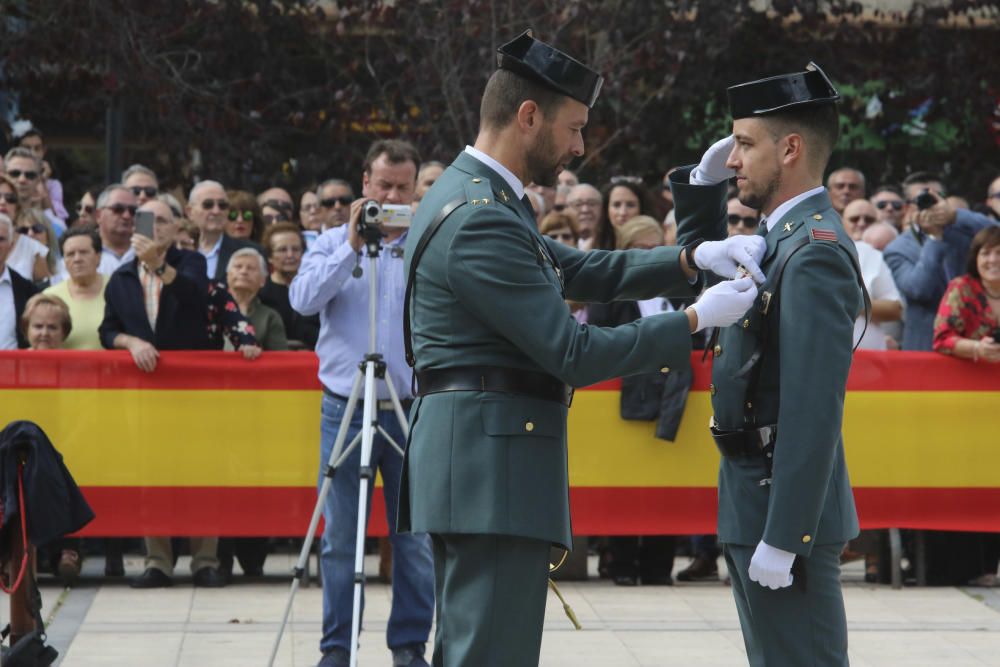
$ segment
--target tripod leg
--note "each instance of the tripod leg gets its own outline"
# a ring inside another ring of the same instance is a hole
[[[307,567],[312,545],[325,502],[331,486],[333,476],[339,466],[358,442],[361,434],[353,439],[350,445],[344,450],[344,444],[362,386],[363,374],[359,371],[355,379],[335,441],[324,471],[324,477],[296,565],[294,569],[290,591],[268,663],[268,667],[273,667],[295,596]]]
[[[368,492],[375,475],[370,463],[377,420],[376,382],[375,377],[376,361],[370,360],[365,363],[365,379],[360,460],[360,481],[355,552],[354,594],[352,612],[351,653],[350,667],[357,667],[357,650],[360,631],[360,620],[364,578],[364,541],[366,532]]]

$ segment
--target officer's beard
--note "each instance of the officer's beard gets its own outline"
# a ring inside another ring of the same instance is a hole
[[[557,150],[551,128],[546,126],[541,131],[536,142],[528,151],[526,157],[528,183],[533,183],[540,186],[552,187],[556,185],[562,164],[568,163],[569,158],[557,155]]]
[[[753,191],[748,190],[739,193],[739,200],[743,205],[757,210],[762,214],[769,214],[773,208],[771,204],[775,194],[781,186],[781,173],[780,168],[775,168],[773,174],[764,180],[764,185]]]

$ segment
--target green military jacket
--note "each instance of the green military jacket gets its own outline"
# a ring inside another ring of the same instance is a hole
[[[754,306],[740,322],[721,331],[714,353],[711,393],[715,421],[722,430],[741,430],[749,413],[759,426],[777,425],[771,484],[761,483],[768,475],[764,458],[737,460],[723,458],[720,465],[718,532],[721,542],[754,546],[761,540],[774,547],[807,556],[814,545],[845,542],[858,534],[858,521],[846,465],[841,429],[847,380],[852,358],[854,321],[863,308],[855,245],[846,234],[826,192],[805,199],[790,210],[766,236],[767,247],[761,268],[767,277]],[[689,169],[671,174],[681,240],[711,228],[712,239],[725,236],[726,185],[696,186],[688,184]],[[748,394],[749,374],[740,372],[761,343],[765,317],[768,321],[757,388]],[[779,290],[763,314],[766,294],[776,294],[775,274],[784,254],[801,242],[805,242],[787,261]]]
[[[617,252],[597,251],[584,253],[540,236],[528,200],[518,200],[502,176],[466,152],[461,154],[425,195],[414,218],[406,248],[406,272],[421,235],[442,208],[457,198],[467,202],[448,216],[419,260],[411,305],[412,336],[417,369],[486,365],[548,373],[575,388],[622,375],[689,366],[691,348],[689,326],[684,313],[657,314],[614,329],[579,325],[563,299],[604,302],[667,295],[690,296],[693,290],[679,265],[678,247]],[[432,394],[418,399],[413,406],[400,498],[398,530],[437,533],[501,534],[534,538],[569,547],[571,540],[566,433],[567,408],[556,402],[505,393],[460,391]],[[614,456],[614,442],[608,442],[608,456]]]

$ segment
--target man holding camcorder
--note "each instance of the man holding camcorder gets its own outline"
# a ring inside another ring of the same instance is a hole
[[[364,161],[362,198],[352,203],[350,223],[326,231],[311,245],[289,290],[290,305],[304,316],[319,313],[321,325],[316,351],[320,361],[319,377],[323,386],[321,426],[320,485],[342,420],[359,364],[369,350],[369,268],[365,237],[358,224],[377,225],[381,231],[381,248],[376,259],[378,302],[375,307],[377,352],[381,354],[406,412],[412,403],[410,370],[405,361],[401,326],[405,281],[403,251],[409,219],[406,210],[413,200],[419,155],[409,142],[385,140],[373,143]],[[387,643],[393,654],[393,665],[426,666],[423,654],[434,614],[433,565],[428,535],[396,534],[396,513],[402,458],[381,435],[375,434],[370,465],[381,472],[393,557],[392,582],[392,609],[387,630]],[[357,446],[338,468],[323,507],[325,523],[320,564],[323,580],[323,630],[320,667],[336,667],[349,665],[361,449]],[[377,422],[401,447],[405,440],[384,383],[377,382]],[[350,443],[363,426],[360,400],[351,420],[346,442]]]
[[[892,271],[895,283],[906,301],[906,310],[904,318],[902,349],[909,351],[928,351],[932,349],[934,319],[941,299],[950,280],[964,272],[969,247],[975,234],[994,222],[987,216],[955,207],[947,199],[941,178],[930,172],[915,172],[902,181],[905,198],[903,233],[885,248],[884,259]]]

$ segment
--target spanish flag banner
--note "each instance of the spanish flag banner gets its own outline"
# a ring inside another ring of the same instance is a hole
[[[307,529],[322,465],[319,453],[320,390],[316,357],[310,353],[266,353],[254,362],[223,352],[165,352],[153,374],[138,371],[127,352],[0,352],[0,426],[18,418],[36,422],[47,432],[97,514],[84,535],[301,535]],[[1000,367],[960,361],[928,353],[856,353],[845,403],[844,435],[849,468],[863,527],[1000,531]],[[574,532],[578,534],[683,534],[715,532],[717,452],[708,434],[710,365],[693,355],[694,383],[675,442],[655,439],[653,422],[623,421],[619,415],[620,384],[614,380],[577,391],[569,416],[569,465]],[[374,494],[371,533],[384,534],[386,525],[381,493]]]

